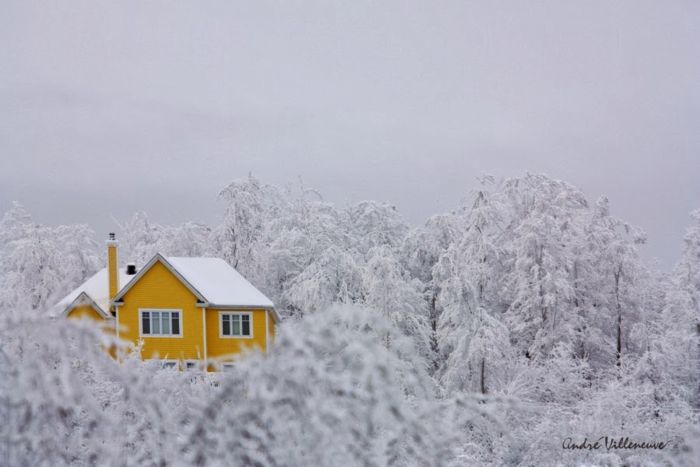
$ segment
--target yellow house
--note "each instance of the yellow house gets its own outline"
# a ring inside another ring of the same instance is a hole
[[[202,257],[167,257],[157,254],[138,271],[131,264],[124,268],[118,268],[118,243],[111,233],[107,245],[107,267],[97,273],[59,302],[58,306],[65,318],[91,318],[101,322],[121,339],[141,348],[141,358],[146,359],[161,359],[166,366],[213,369],[213,364],[229,365],[243,349],[256,348],[266,352],[273,341],[279,317],[272,302],[222,259]]]

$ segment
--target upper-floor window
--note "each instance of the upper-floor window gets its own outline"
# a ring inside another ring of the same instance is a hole
[[[181,312],[173,310],[141,310],[141,336],[181,336]]]
[[[230,312],[226,313],[220,313],[220,333],[221,337],[252,337],[252,313]]]

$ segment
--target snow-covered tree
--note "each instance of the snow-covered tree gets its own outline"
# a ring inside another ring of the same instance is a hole
[[[305,313],[318,311],[335,303],[353,303],[358,300],[361,286],[361,270],[351,255],[337,247],[329,247],[320,253],[320,256],[310,263],[297,275],[289,281],[283,297],[296,314],[301,315]]]
[[[470,329],[460,328],[460,333],[456,338],[454,349],[450,352],[444,366],[444,371],[441,375],[441,381],[446,391],[450,393],[460,391],[484,394],[503,393],[508,383],[509,371],[516,356],[510,344],[510,337],[507,327],[497,319],[493,317],[484,309],[479,307],[469,323]]]
[[[513,340],[518,349],[530,358],[545,355],[559,342],[572,340],[571,331],[576,318],[571,306],[573,291],[570,269],[573,259],[570,247],[576,236],[576,219],[579,212],[587,207],[587,202],[579,191],[567,184],[538,175],[527,175],[521,179],[513,179],[505,182],[504,189],[511,211],[510,244],[505,247],[511,252],[510,263],[503,283],[508,292],[507,297],[510,304],[506,314]]]
[[[373,466],[396,465],[444,465],[451,456],[454,433],[439,401],[434,400],[431,380],[416,361],[412,343],[385,318],[376,312],[356,307],[340,306],[285,326],[280,335],[274,352],[268,358],[252,355],[242,361],[235,370],[222,381],[219,393],[204,406],[188,437],[188,462],[194,465],[226,464],[233,465],[355,465]],[[384,345],[386,335],[391,336],[392,346]]]
[[[640,257],[645,234],[614,216],[605,197],[592,204],[574,187],[540,174],[497,181],[488,176],[459,209],[430,217],[425,224],[409,230],[394,207],[370,200],[344,207],[325,201],[319,192],[303,187],[279,189],[250,177],[232,182],[219,195],[224,204],[222,220],[210,226],[191,223],[171,226],[158,224],[140,212],[120,225],[121,260],[142,263],[155,254],[223,257],[273,299],[284,319],[270,355],[247,354],[230,374],[181,373],[162,369],[158,361],[143,362],[134,354],[115,364],[103,348],[119,344],[85,323],[43,320],[45,309],[104,264],[102,249],[86,225],[41,226],[17,203],[0,218],[0,421],[0,463],[11,465],[331,465],[511,465],[659,463],[691,465],[700,401],[700,213],[695,211],[678,266],[670,275],[654,271]],[[623,433],[641,440],[669,440],[672,446],[661,452],[576,452],[561,449],[561,438]]]
[[[10,312],[21,310],[43,310],[49,308],[61,296],[96,271],[101,263],[93,231],[83,224],[66,225],[54,227],[37,224],[32,221],[31,217],[21,205],[15,203],[0,221],[0,308]]]
[[[659,406],[686,403],[695,408],[700,408],[700,299],[700,285],[698,273],[700,269],[700,211],[694,211],[691,215],[695,223],[688,230],[685,237],[681,259],[671,277],[665,282],[666,290],[663,309],[659,315],[638,324],[634,330],[633,335],[643,353],[635,367],[634,376],[639,383],[651,384],[654,388],[654,400]]]
[[[120,261],[133,262],[141,266],[151,259],[156,253],[171,256],[206,256],[212,253],[211,239],[212,233],[208,226],[191,222],[187,222],[181,225],[172,226],[162,225],[151,221],[146,213],[141,211],[136,213],[126,222],[117,222],[120,242]]]
[[[246,275],[254,273],[258,245],[265,235],[265,229],[272,219],[280,215],[287,205],[281,192],[274,186],[263,184],[250,174],[246,179],[235,180],[219,192],[219,199],[225,203],[225,210],[222,222],[214,231],[214,248],[227,262]]]
[[[369,258],[362,277],[363,297],[365,303],[391,320],[404,335],[414,340],[415,346],[427,363],[432,362],[434,358],[431,347],[432,333],[429,323],[428,304],[421,290],[421,283],[417,280],[411,280],[403,269],[392,250],[386,247],[373,247],[368,254]]]
[[[355,205],[350,206],[347,210],[350,233],[358,242],[358,249],[362,252],[367,252],[374,247],[388,247],[392,249],[398,248],[402,242],[408,230],[408,226],[404,223],[395,207],[391,205],[378,203],[373,201],[364,201]]]
[[[51,323],[36,319],[25,319],[18,323],[4,323],[0,336],[0,411],[3,422],[0,426],[0,458],[5,465],[97,465],[103,460],[112,465],[108,460],[116,458],[117,445],[106,442],[112,434],[110,420],[92,395],[93,388],[76,378],[82,366],[89,365],[92,354],[80,354],[93,347],[99,351],[99,334],[85,329],[78,329],[63,322]]]

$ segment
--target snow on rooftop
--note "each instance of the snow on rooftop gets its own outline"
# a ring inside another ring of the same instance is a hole
[[[55,312],[60,313],[78,297],[84,291],[105,313],[109,312],[109,296],[108,275],[107,268],[103,268],[66,296],[56,305]],[[125,268],[119,268],[119,287],[121,288],[128,284],[135,276],[126,274]]]
[[[224,260],[218,258],[196,257],[165,257],[166,261],[210,303],[214,305],[273,308],[273,303]],[[107,268],[103,268],[66,296],[54,307],[53,314],[60,314],[84,291],[106,314],[110,309]],[[119,268],[119,290],[123,289],[136,275],[126,275],[125,268]]]
[[[219,258],[199,257],[166,257],[165,259],[210,303],[214,305],[245,306],[267,308],[273,308],[273,303],[224,260]]]

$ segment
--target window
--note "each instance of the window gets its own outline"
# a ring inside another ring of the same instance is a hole
[[[185,370],[187,371],[191,371],[198,370],[200,366],[198,361],[186,361],[185,364]]]
[[[226,372],[230,372],[234,370],[235,368],[235,364],[230,362],[226,362],[228,363],[223,363],[221,366],[222,371]]]
[[[178,367],[178,362],[174,360],[163,360],[161,363],[163,369],[177,369]]]
[[[220,337],[252,337],[252,317],[251,313],[220,313]]]
[[[141,310],[141,336],[181,336],[181,328],[180,311],[168,310]]]

